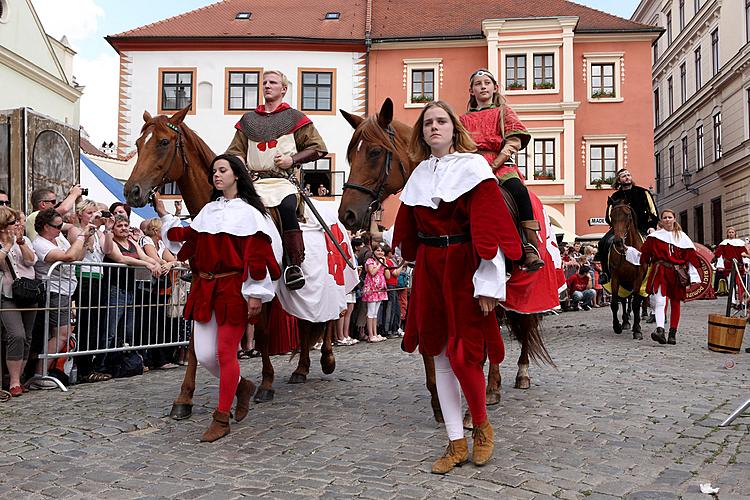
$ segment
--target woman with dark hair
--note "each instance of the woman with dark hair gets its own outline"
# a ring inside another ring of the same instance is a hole
[[[649,234],[641,249],[640,263],[644,266],[651,265],[647,278],[646,291],[654,296],[654,311],[657,327],[655,332],[651,334],[652,339],[661,344],[675,344],[677,328],[680,320],[680,302],[685,300],[687,287],[693,282],[701,282],[697,270],[701,266],[693,243],[675,219],[675,213],[670,208],[661,211],[659,229]],[[670,327],[667,339],[664,330],[666,315],[667,297],[670,301]]]
[[[505,257],[516,260],[522,256],[521,241],[488,163],[476,152],[476,146],[452,109],[442,101],[425,105],[413,130],[410,152],[414,161],[419,162],[403,189],[393,237],[394,248],[400,245],[402,257],[408,261],[415,261],[412,290],[403,348],[411,353],[419,346],[420,352],[434,357],[437,390],[449,440],[445,453],[432,466],[432,473],[444,474],[469,460],[468,446],[463,427],[461,391],[466,398],[474,426],[472,460],[475,465],[484,465],[492,458],[494,434],[486,413],[485,382],[482,363],[486,354],[491,363],[500,363],[504,356],[504,346],[494,311],[499,302],[506,299]]]
[[[281,240],[256,191],[242,162],[231,154],[215,157],[209,169],[209,180],[214,187],[210,202],[202,208],[189,227],[175,227],[180,220],[168,215],[160,202],[155,205],[162,219],[166,240],[184,243],[177,254],[178,261],[189,261],[193,274],[193,281],[184,310],[184,318],[194,320],[194,343],[197,360],[219,379],[219,402],[208,430],[201,436],[201,441],[212,442],[228,434],[231,405],[236,395],[235,421],[239,422],[246,417],[255,387],[253,383],[241,377],[236,352],[248,323],[255,324],[263,303],[272,300],[275,294],[275,281],[280,277]]]

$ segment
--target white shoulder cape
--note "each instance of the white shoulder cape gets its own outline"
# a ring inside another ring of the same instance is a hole
[[[423,206],[436,209],[441,201],[451,202],[472,189],[482,181],[495,178],[491,169],[485,158],[475,153],[452,153],[439,158],[432,156],[419,164],[412,173],[401,194],[400,198],[403,203],[410,206]]]
[[[672,232],[660,229],[648,235],[648,238],[655,238],[666,243],[671,244],[679,248],[695,250],[695,246],[688,236],[684,232],[680,232],[677,239]]]

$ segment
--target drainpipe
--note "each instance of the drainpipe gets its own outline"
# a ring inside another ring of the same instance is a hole
[[[365,57],[365,116],[369,115],[369,75],[370,63],[369,59],[372,42],[371,34],[372,24],[372,0],[367,0],[366,9],[365,43],[366,52]]]
[[[23,124],[22,122],[23,134],[22,148],[23,166],[22,177],[21,181],[22,191],[24,193],[22,205],[24,213],[29,213],[27,189],[27,184],[29,177],[29,169],[27,152],[28,148],[28,108],[24,106],[23,111]]]

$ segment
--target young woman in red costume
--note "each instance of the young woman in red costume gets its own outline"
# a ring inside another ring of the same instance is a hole
[[[652,339],[662,344],[676,344],[676,333],[680,317],[680,302],[685,300],[687,285],[681,285],[676,267],[681,266],[688,272],[691,282],[699,282],[698,268],[700,264],[693,242],[683,231],[675,219],[675,213],[669,209],[664,209],[660,216],[660,229],[649,234],[641,249],[640,264],[651,266],[647,279],[647,293],[654,295],[654,311],[657,327],[656,331],[651,335]],[[670,301],[670,326],[668,338],[665,338],[664,330],[666,313],[667,297]]]
[[[490,460],[494,446],[493,431],[486,414],[485,383],[482,364],[486,347],[491,363],[500,363],[504,356],[504,346],[493,310],[505,296],[505,257],[516,260],[522,256],[522,245],[491,169],[482,157],[474,153],[476,146],[452,109],[439,100],[426,105],[415,125],[410,145],[413,159],[419,162],[401,193],[402,204],[397,215],[393,240],[394,247],[400,245],[402,257],[408,261],[415,261],[412,289],[403,348],[412,353],[418,346],[421,353],[434,356],[437,387],[449,441],[445,454],[432,465],[432,473],[444,474],[469,460],[468,447],[463,428],[461,393],[466,397],[474,425],[472,459],[476,465],[483,465]]]
[[[538,234],[541,226],[534,216],[532,203],[522,175],[513,161],[516,153],[526,147],[530,139],[530,135],[518,117],[506,102],[493,75],[487,69],[479,69],[470,76],[468,112],[461,116],[461,122],[469,131],[478,148],[480,154],[486,158],[499,182],[512,196],[518,209],[521,228],[525,239],[523,268],[530,272],[536,271],[545,265],[539,250],[545,243],[539,241]]]
[[[741,239],[737,237],[735,227],[729,227],[727,230],[726,239],[721,242],[717,247],[715,253],[717,260],[716,266],[717,270],[725,279],[729,279],[732,268],[732,260],[736,261],[739,272],[738,279],[747,284],[745,277],[745,268],[743,264],[743,258],[750,257],[750,251],[747,247],[746,243]],[[732,301],[736,308],[740,305],[743,290],[738,290],[735,287],[735,294]]]
[[[189,260],[193,275],[193,281],[184,312],[185,318],[195,320],[193,332],[197,361],[219,379],[219,401],[211,423],[200,441],[212,442],[228,434],[231,405],[236,395],[235,421],[239,422],[247,416],[250,400],[255,388],[253,383],[241,377],[236,352],[248,323],[253,323],[260,312],[262,303],[272,300],[275,294],[275,281],[280,277],[280,239],[241,161],[232,155],[225,154],[215,158],[209,169],[209,180],[214,187],[211,200],[194,219],[190,227],[175,227],[180,220],[159,210],[166,232],[166,240],[184,242],[176,257],[181,261]]]

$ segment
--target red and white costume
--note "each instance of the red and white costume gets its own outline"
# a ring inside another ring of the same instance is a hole
[[[467,153],[452,153],[441,158],[431,157],[418,164],[400,195],[402,203],[396,219],[393,240],[394,246],[400,246],[402,257],[415,263],[403,348],[412,353],[419,345],[420,353],[435,356],[438,393],[450,440],[463,438],[459,382],[466,398],[476,427],[486,419],[485,400],[485,382],[481,366],[486,346],[490,362],[500,363],[504,356],[504,346],[494,314],[482,315],[477,298],[481,296],[492,297],[502,300],[506,299],[505,257],[516,260],[522,256],[521,242],[489,165],[480,155]],[[471,240],[442,247],[426,245],[417,234],[424,236],[469,235]]]
[[[218,412],[230,412],[240,375],[236,352],[247,325],[247,298],[254,297],[266,302],[272,300],[276,291],[276,280],[280,277],[281,240],[270,219],[239,198],[229,200],[221,197],[202,208],[189,227],[179,227],[179,219],[169,215],[162,217],[164,240],[172,250],[179,248],[177,256],[180,261],[189,260],[193,275],[193,281],[184,312],[184,317],[195,321],[194,335],[196,356],[201,364],[220,380]],[[181,248],[173,243],[185,241]],[[211,275],[226,275],[212,280]]]
[[[728,274],[731,270],[731,260],[736,260],[738,264],[738,268],[741,274],[745,274],[743,263],[743,253],[748,253],[748,252],[745,242],[741,239],[736,238],[732,239],[725,239],[718,245],[714,254],[717,258],[716,266],[717,270],[724,271]]]
[[[654,295],[654,309],[657,327],[664,328],[665,318],[666,299],[670,298],[671,306],[670,327],[676,329],[679,323],[680,311],[680,301],[684,301],[686,294],[686,287],[680,286],[677,272],[674,267],[678,265],[687,266],[690,277],[691,283],[699,283],[700,279],[697,269],[701,266],[696,253],[694,244],[684,232],[679,232],[678,237],[671,231],[661,229],[649,234],[641,248],[640,265],[652,265],[647,277],[646,292]]]

